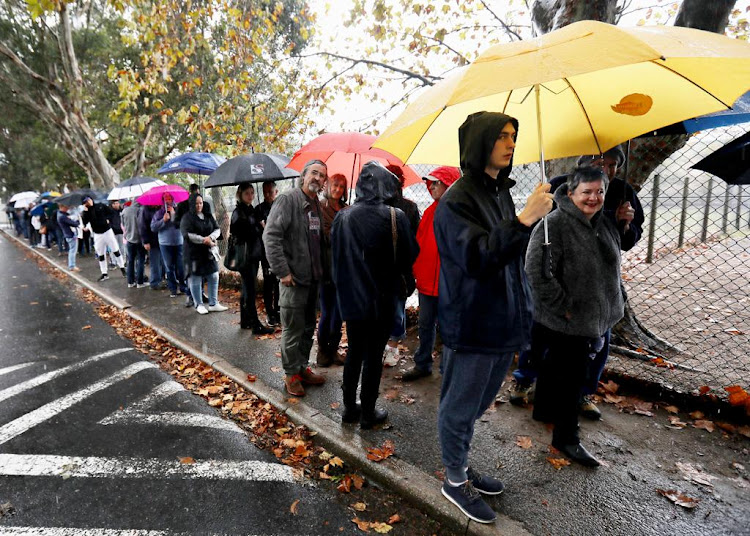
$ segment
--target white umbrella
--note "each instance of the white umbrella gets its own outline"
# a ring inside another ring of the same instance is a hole
[[[40,195],[37,193],[39,192],[27,191],[25,192],[21,192],[14,195],[10,198],[9,203],[15,203],[13,208],[25,208]]]
[[[154,187],[166,185],[164,181],[154,178],[141,176],[132,178],[122,182],[116,187],[111,190],[107,197],[108,200],[128,199],[137,197]]]

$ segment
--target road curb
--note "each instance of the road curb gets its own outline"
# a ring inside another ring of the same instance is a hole
[[[415,466],[397,458],[391,458],[379,463],[374,463],[366,458],[366,446],[353,427],[342,425],[301,401],[293,404],[279,391],[259,379],[253,382],[248,381],[246,372],[218,356],[201,351],[170,330],[156,325],[149,319],[132,309],[131,305],[94,286],[86,279],[59,266],[51,259],[32,248],[4,229],[0,230],[5,236],[35,253],[53,267],[94,293],[103,300],[122,310],[132,318],[148,326],[167,341],[232,379],[245,389],[284,412],[296,423],[305,426],[316,434],[317,441],[350,464],[358,466],[366,476],[380,485],[393,491],[441,523],[461,533],[480,536],[501,534],[505,536],[526,536],[530,534],[521,523],[503,515],[498,515],[497,521],[491,525],[484,525],[470,521],[441,495],[439,483],[436,479]]]

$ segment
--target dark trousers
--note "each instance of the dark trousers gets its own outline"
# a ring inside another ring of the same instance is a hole
[[[565,444],[575,444],[579,442],[578,431],[578,410],[580,395],[586,381],[588,370],[595,352],[592,346],[596,341],[586,337],[567,335],[544,327],[540,332],[546,342],[547,352],[540,364],[537,382],[533,414],[535,419],[554,423],[553,441]]]
[[[321,312],[318,327],[318,345],[323,353],[332,357],[337,353],[339,344],[342,337],[341,333],[343,321],[339,309],[336,297],[336,289],[334,283],[323,283],[320,288],[320,306]]]
[[[141,243],[136,244],[126,241],[125,244],[127,251],[127,267],[126,271],[128,284],[144,284],[144,272],[146,251]]]
[[[165,269],[163,263],[161,252],[159,245],[151,245],[148,251],[149,255],[150,277],[150,284],[151,288],[156,289],[158,288],[164,276]]]
[[[240,304],[240,326],[247,329],[255,327],[259,322],[255,301],[257,276],[259,263],[256,261],[250,263],[250,267],[246,270],[239,271],[241,278],[242,284]]]
[[[493,354],[459,353],[444,345],[443,356],[444,368],[438,416],[438,432],[442,453],[442,460],[446,470],[446,477],[456,483],[466,481],[465,468],[469,466],[468,457],[475,423],[490,406],[498,392],[515,353]]]
[[[393,320],[392,311],[375,318],[360,320],[347,320],[348,351],[343,374],[343,400],[346,408],[353,408],[356,404],[356,394],[361,374],[361,389],[360,396],[362,413],[366,415],[373,414],[378,394],[383,365],[383,353],[393,326]]]
[[[261,265],[263,273],[263,298],[267,316],[276,317],[278,318],[279,314],[279,282],[275,275],[271,272],[270,267],[265,257],[261,259]]]
[[[520,386],[525,387],[531,386],[537,380],[538,369],[547,351],[544,332],[548,329],[534,321],[531,336],[531,348],[521,352],[518,359],[518,367],[513,373],[513,377]],[[611,330],[607,330],[604,335],[604,345],[593,360],[588,364],[585,382],[581,394],[586,395],[594,394],[598,388],[598,384],[608,359],[611,335]]]
[[[438,308],[438,297],[424,294],[420,292],[418,296],[419,298],[419,316],[418,323],[419,345],[414,355],[415,368],[424,371],[431,371],[433,362],[432,353],[436,336],[436,332]]]

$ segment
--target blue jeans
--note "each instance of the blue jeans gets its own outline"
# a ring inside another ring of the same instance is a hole
[[[61,228],[57,227],[53,229],[52,234],[53,235],[58,248],[59,253],[63,252],[65,248],[65,241],[63,232]],[[49,231],[48,233],[48,245],[49,243]]]
[[[160,249],[163,261],[166,271],[167,285],[171,294],[176,294],[178,289],[183,293],[187,293],[187,287],[185,282],[183,256],[183,245],[167,245],[161,244]]]
[[[536,381],[538,374],[538,369],[548,350],[544,335],[540,335],[540,325],[535,322],[532,328],[531,349],[520,352],[518,362],[518,367],[513,373],[514,380],[522,387],[529,387]],[[604,345],[593,360],[588,363],[586,378],[582,391],[583,395],[595,394],[598,384],[606,364],[609,352],[611,330],[607,330],[604,335]]]
[[[149,282],[152,289],[157,289],[164,275],[164,270],[160,248],[152,245],[149,250],[150,278]]]
[[[136,244],[126,241],[127,257],[127,280],[128,284],[144,284],[144,274],[145,258],[146,252],[141,243]]]
[[[395,298],[395,307],[393,327],[390,336],[390,340],[400,340],[404,338],[406,331],[406,315],[405,310],[406,300],[402,300],[399,298]]]
[[[318,344],[323,353],[332,357],[336,355],[342,335],[341,333],[343,321],[339,309],[336,297],[336,289],[334,283],[323,283],[320,288],[320,306],[321,312],[318,327]]]
[[[443,351],[444,371],[438,415],[438,432],[442,453],[442,460],[446,470],[446,478],[457,483],[467,480],[465,469],[469,466],[468,457],[475,423],[490,406],[498,392],[515,353],[493,354],[459,353],[445,346]]]
[[[76,257],[78,245],[78,240],[75,234],[72,238],[65,238],[68,245],[68,269],[76,268]]]
[[[432,353],[436,336],[436,332],[438,308],[438,297],[424,294],[420,292],[418,295],[419,299],[419,316],[418,323],[419,345],[414,355],[415,368],[424,371],[431,372],[433,360]],[[441,360],[441,369],[443,368]]]
[[[216,305],[218,302],[218,294],[219,272],[214,272],[206,276],[194,275],[191,274],[188,279],[189,288],[196,308],[203,304],[202,295],[202,284],[204,277],[207,282],[207,292],[209,300],[209,306]]]

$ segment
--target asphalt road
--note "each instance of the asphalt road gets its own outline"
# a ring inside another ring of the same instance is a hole
[[[78,535],[163,534],[356,534],[350,511],[328,491],[296,478],[291,469],[251,444],[239,428],[221,417],[200,398],[189,393],[121,338],[80,299],[42,271],[4,238],[0,238],[0,294],[4,297],[0,322],[0,534]],[[290,505],[299,498],[296,516],[290,513]]]

